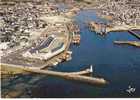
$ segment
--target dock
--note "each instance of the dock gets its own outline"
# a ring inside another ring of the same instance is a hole
[[[138,41],[114,41],[115,44],[119,44],[132,45],[133,46],[140,47],[140,42]]]
[[[72,42],[75,44],[80,44],[80,38],[81,40],[80,34],[73,34],[73,38]]]
[[[64,79],[74,81],[85,83],[93,85],[97,85],[100,86],[108,84],[108,83],[105,79],[101,78],[92,77],[84,75],[87,74],[92,73],[93,70],[89,69],[83,70],[84,71],[74,72],[61,72],[53,71],[46,69],[48,70],[43,70],[36,67],[30,67],[22,66],[7,64],[1,64],[2,66],[1,70],[3,69],[7,71],[6,67],[7,68],[12,68],[8,70],[11,71],[13,70],[15,74],[18,73],[18,74],[20,73],[27,72],[32,73],[43,74],[55,77],[63,78]]]
[[[71,33],[72,37],[72,41],[70,41],[74,44],[80,44],[81,37],[80,34],[80,29],[78,25],[74,23],[72,23],[68,25],[68,30],[70,30],[70,31],[72,34]]]
[[[131,30],[129,30],[127,31],[138,39],[140,40],[140,35],[135,32]]]
[[[105,23],[100,23],[92,21],[88,23],[90,25],[88,25],[91,31],[93,31],[100,35],[102,35],[102,36],[107,34],[107,25],[103,24]]]

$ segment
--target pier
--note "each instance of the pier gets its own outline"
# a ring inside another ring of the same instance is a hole
[[[46,74],[46,75],[58,77],[63,78],[69,80],[76,81],[89,84],[94,85],[105,85],[109,83],[104,79],[102,78],[91,77],[84,75],[87,74],[92,73],[93,70],[90,68],[89,70],[89,68],[85,70],[77,72],[60,72],[48,70],[43,70],[36,67],[30,67],[22,66],[7,64],[1,64],[2,66],[1,71],[2,69],[7,71],[7,68],[12,68],[10,69],[8,70],[11,71],[12,71],[11,69],[13,69],[13,72],[16,74],[16,73],[20,74],[18,73],[25,73],[27,72],[41,74]]]
[[[128,32],[140,40],[140,35],[131,30],[128,30]]]
[[[80,44],[80,37],[81,39],[80,34],[73,34],[73,38],[72,42],[75,44]]]
[[[140,42],[138,41],[114,41],[115,44],[121,44],[132,45],[133,46],[140,47]]]

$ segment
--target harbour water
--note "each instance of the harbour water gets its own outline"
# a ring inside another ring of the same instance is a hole
[[[16,77],[12,78],[8,80],[2,80],[2,95],[7,92],[10,91],[24,91],[20,93],[18,97],[36,97],[34,98],[43,97],[140,97],[140,49],[132,46],[117,45],[113,44],[113,41],[118,40],[139,40],[127,32],[112,32],[110,33],[106,36],[102,37],[93,32],[90,31],[86,24],[86,21],[94,20],[98,20],[100,19],[96,16],[95,11],[90,10],[86,10],[84,11],[80,11],[76,17],[75,18],[76,22],[79,24],[81,32],[81,42],[79,46],[73,45],[71,45],[70,50],[72,50],[73,54],[72,55],[72,60],[67,62],[64,62],[52,68],[52,70],[63,71],[68,71],[66,72],[74,71],[78,71],[84,69],[85,69],[90,66],[88,65],[93,65],[94,67],[93,68],[94,72],[93,72],[92,76],[103,77],[107,80],[109,81],[109,85],[107,85],[103,87],[99,87],[81,83],[72,81],[70,81],[58,78],[46,76],[47,75],[20,75]],[[126,91],[130,86],[136,90],[130,93]]]

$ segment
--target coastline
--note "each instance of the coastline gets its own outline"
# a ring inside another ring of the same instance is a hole
[[[102,27],[105,31],[105,33],[114,32],[124,31],[135,30],[140,30],[140,25],[135,26],[133,25],[118,25],[112,26],[108,25],[110,26],[104,24],[95,22],[96,21],[93,21],[89,22],[89,27],[91,31],[99,32],[100,33],[102,29]]]

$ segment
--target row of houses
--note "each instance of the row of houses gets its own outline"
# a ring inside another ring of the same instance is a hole
[[[114,17],[113,18],[113,23],[116,24],[120,25],[121,24],[133,25],[137,26],[135,25],[140,25],[140,4],[139,0],[108,0],[104,3],[101,3],[99,7],[101,9],[105,9],[101,11],[100,15],[105,15]]]

